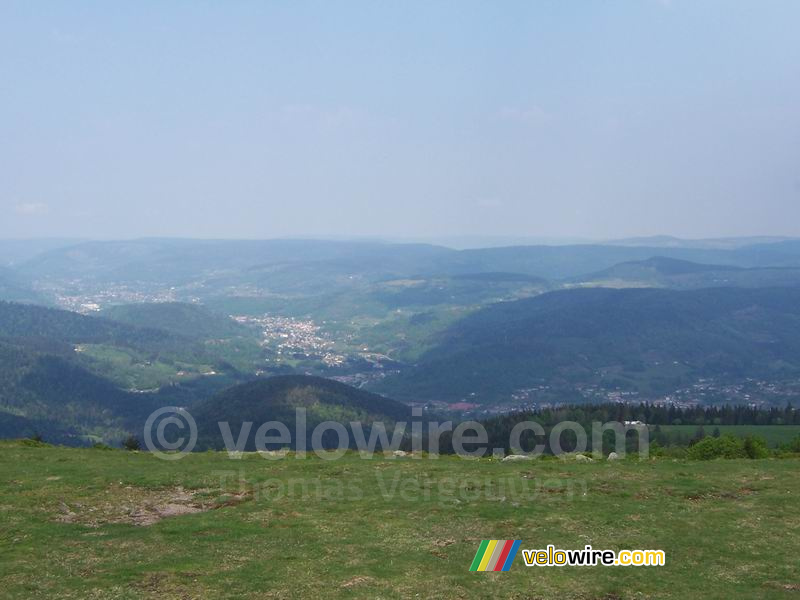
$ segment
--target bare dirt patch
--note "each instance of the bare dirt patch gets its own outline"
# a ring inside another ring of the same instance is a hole
[[[76,523],[91,527],[99,527],[106,524],[123,523],[141,526],[149,526],[165,518],[197,513],[237,504],[247,499],[247,493],[224,495],[220,501],[213,500],[208,489],[187,490],[180,486],[157,489],[150,489],[131,486],[110,486],[100,497],[88,498],[80,502],[76,501],[68,503],[61,501],[58,506],[59,513],[54,520],[64,523]]]
[[[341,585],[341,587],[346,589],[354,587],[368,583],[372,581],[372,577],[360,576],[355,576]]]

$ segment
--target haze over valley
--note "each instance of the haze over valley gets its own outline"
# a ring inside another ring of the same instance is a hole
[[[575,403],[624,402],[688,407],[734,403],[761,407],[782,406],[796,398],[800,384],[800,241],[783,239],[686,241],[660,238],[647,247],[636,243],[518,246],[456,250],[443,246],[372,241],[147,239],[74,243],[6,242],[0,288],[0,334],[5,353],[15,359],[5,363],[2,411],[6,433],[44,431],[74,443],[121,437],[137,428],[140,416],[167,401],[192,407],[230,386],[257,379],[289,374],[322,376],[441,414],[482,416]],[[51,408],[65,403],[72,407],[64,414]]]

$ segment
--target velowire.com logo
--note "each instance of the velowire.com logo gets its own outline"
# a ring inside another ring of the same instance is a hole
[[[483,540],[481,543],[470,567],[470,571],[508,571],[510,568],[519,550],[521,540]]]

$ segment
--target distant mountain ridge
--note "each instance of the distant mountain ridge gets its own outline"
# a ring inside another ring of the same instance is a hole
[[[167,281],[178,284],[200,276],[228,277],[250,280],[260,272],[271,273],[289,268],[311,269],[316,274],[354,275],[359,273],[372,278],[418,275],[457,275],[480,272],[513,272],[552,279],[573,277],[607,268],[619,263],[660,256],[702,263],[751,267],[760,266],[800,266],[800,240],[763,242],[762,237],[757,244],[699,247],[680,245],[578,244],[555,246],[514,246],[459,250],[424,244],[400,244],[312,240],[201,240],[145,239],[127,241],[87,242],[43,252],[19,266],[20,271],[33,278],[73,277],[78,276],[119,281]]]
[[[785,236],[752,236],[732,237],[689,239],[666,235],[654,236],[636,237],[608,240],[607,245],[688,248],[723,249],[734,249],[759,244],[768,244],[796,240],[797,238]]]
[[[568,283],[588,284],[600,286],[617,287],[625,283],[642,286],[665,287],[679,289],[695,289],[713,287],[793,287],[800,286],[800,267],[743,267],[731,265],[704,264],[661,256],[656,256],[642,261],[633,261],[621,263],[604,270],[571,279]]]

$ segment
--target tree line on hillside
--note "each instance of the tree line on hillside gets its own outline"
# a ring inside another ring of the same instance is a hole
[[[641,423],[647,425],[651,447],[678,446],[690,446],[708,435],[719,437],[716,427],[734,425],[800,425],[800,412],[789,403],[784,407],[764,409],[740,405],[682,408],[664,405],[607,403],[592,405],[579,405],[515,412],[497,416],[480,422],[487,432],[488,442],[486,448],[504,448],[506,452],[531,451],[539,444],[544,444],[546,454],[552,453],[550,434],[553,428],[560,423],[571,421],[580,424],[587,433],[591,447],[592,422]],[[511,433],[515,426],[526,421],[538,422],[545,431],[546,436],[535,436],[532,431],[526,431],[520,436],[520,448],[510,448]],[[694,435],[680,436],[668,435],[661,431],[661,425],[695,425],[699,429]],[[562,433],[560,440],[561,448],[568,452],[576,449],[578,440],[572,431],[567,430]],[[639,447],[639,436],[634,425],[626,433],[626,452],[637,452]],[[602,440],[602,452],[607,453],[615,449],[615,440],[613,431],[605,431]],[[445,453],[451,447],[450,434],[443,434],[440,446]]]
[[[581,405],[571,405],[554,408],[543,408],[534,410],[513,412],[488,419],[482,422],[487,429],[491,427],[510,428],[519,422],[529,420],[536,421],[545,426],[551,426],[564,421],[575,421],[581,423],[620,421],[637,421],[650,425],[696,425],[700,426],[737,425],[800,425],[800,410],[795,409],[791,401],[783,407],[760,408],[746,405],[737,405],[678,407],[671,405],[641,403],[637,404],[609,403]]]

